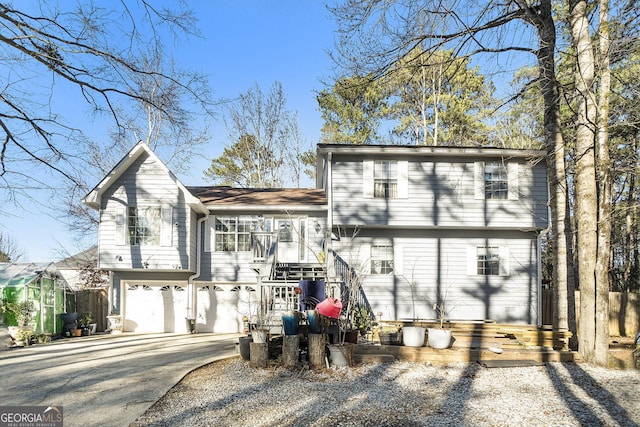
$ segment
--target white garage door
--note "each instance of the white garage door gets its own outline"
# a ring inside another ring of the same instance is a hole
[[[258,306],[256,302],[260,300],[254,287],[234,285],[218,285],[210,284],[208,285],[198,285],[196,289],[196,332],[203,332],[228,333],[241,333],[243,329],[243,323],[242,319],[243,315],[248,314],[252,308],[256,309]]]
[[[137,332],[187,332],[187,327],[185,319],[187,315],[187,287],[183,284],[125,284],[124,331]]]

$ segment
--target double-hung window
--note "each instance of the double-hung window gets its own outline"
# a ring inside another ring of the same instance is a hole
[[[508,198],[509,184],[507,170],[505,163],[493,162],[484,164],[484,177],[485,199],[498,199],[505,200]]]
[[[372,245],[371,248],[371,274],[392,274],[394,270],[393,253],[393,249],[391,245]]]
[[[162,222],[161,211],[161,207],[128,207],[128,236],[129,244],[133,246],[156,246],[160,244],[161,226]]]
[[[398,169],[396,161],[375,161],[374,166],[374,198],[398,198]]]
[[[214,232],[215,245],[214,247],[216,252],[245,252],[251,250],[251,231],[270,231],[271,227],[270,220],[266,221],[257,217],[247,216],[241,216],[221,217],[215,217]]]
[[[500,275],[500,248],[496,246],[480,246],[476,248],[477,252],[477,275],[484,276],[495,276]]]

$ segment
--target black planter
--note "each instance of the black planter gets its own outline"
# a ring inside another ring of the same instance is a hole
[[[72,313],[62,313],[61,318],[63,322],[63,326],[62,335],[65,336],[71,336],[70,331],[76,328],[76,324],[78,315],[79,314],[74,312]]]
[[[239,338],[240,356],[241,354],[242,359],[247,361],[250,360],[250,344],[253,340],[252,336],[245,336]]]
[[[77,321],[78,313],[72,312],[74,313],[62,313],[61,316],[63,323],[66,324],[74,323]]]

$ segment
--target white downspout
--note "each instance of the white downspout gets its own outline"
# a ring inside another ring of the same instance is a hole
[[[328,276],[327,279],[329,281],[336,276],[332,241],[333,225],[333,202],[332,179],[332,153],[330,150],[327,154],[327,159],[326,166],[327,170],[325,188],[326,186],[327,202],[327,226],[325,242],[326,247],[325,249],[326,253],[325,260],[325,270]]]
[[[537,256],[538,260],[537,265],[537,281],[538,295],[537,302],[538,300],[537,309],[537,326],[541,327],[543,322],[542,315],[542,295],[543,291],[542,286],[542,260],[541,237],[544,230],[537,233]]]
[[[207,209],[207,213],[203,217],[198,219],[197,224],[197,240],[196,263],[196,273],[188,277],[188,293],[189,297],[187,311],[187,317],[194,320],[196,315],[195,310],[195,297],[194,280],[200,277],[201,273],[202,242],[203,241],[202,234],[202,225],[209,217],[209,213]]]

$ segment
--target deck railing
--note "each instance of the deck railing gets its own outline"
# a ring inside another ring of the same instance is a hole
[[[251,248],[254,262],[264,262],[268,259],[270,254],[275,250],[276,245],[274,244],[277,239],[277,233],[271,232],[251,232]]]

